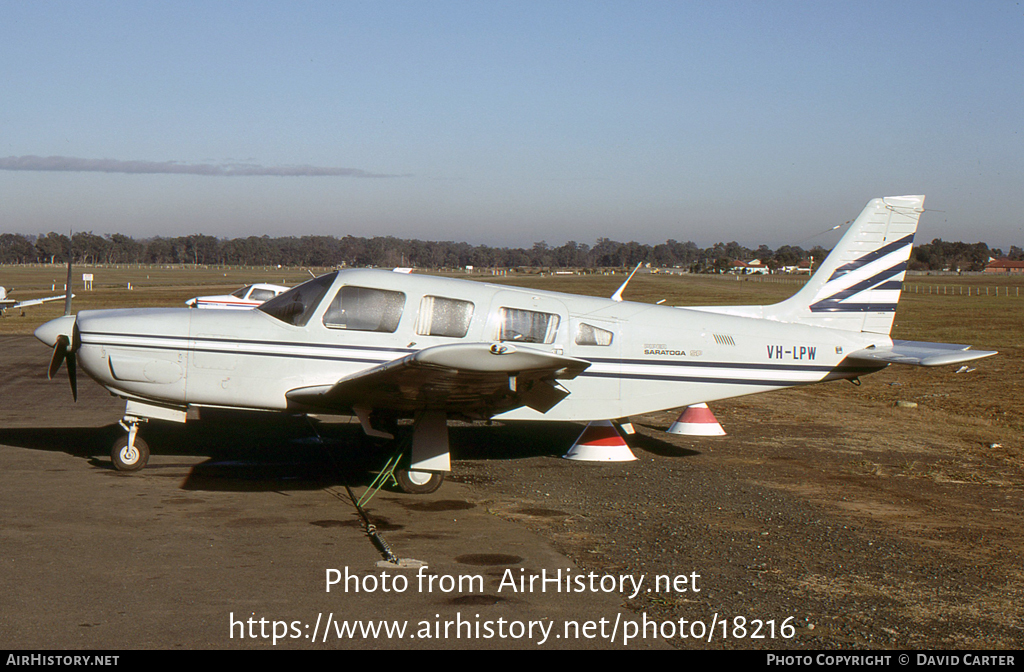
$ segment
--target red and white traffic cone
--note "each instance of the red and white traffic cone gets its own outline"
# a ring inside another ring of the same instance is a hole
[[[563,457],[567,459],[583,461],[631,461],[637,459],[610,420],[602,420],[589,423],[572,447]]]
[[[672,434],[694,436],[724,436],[726,433],[706,404],[706,402],[688,406],[667,431]]]

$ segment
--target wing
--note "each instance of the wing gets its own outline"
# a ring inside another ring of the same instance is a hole
[[[526,405],[544,413],[570,394],[558,381],[574,378],[591,364],[587,361],[505,343],[467,343],[432,347],[343,378],[334,384],[299,388],[289,391],[286,396],[291,403],[320,409],[343,410],[358,406],[402,411],[435,410],[487,417]]]
[[[46,302],[65,299],[65,295],[58,296],[33,299],[16,302],[13,307],[20,308],[37,305],[40,305]]]
[[[873,363],[892,363],[923,366],[934,366],[961,363],[995,355],[997,351],[969,351],[970,345],[893,340],[892,346],[866,348],[850,354],[847,359]]]

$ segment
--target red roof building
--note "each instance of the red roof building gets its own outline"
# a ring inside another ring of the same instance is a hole
[[[1024,261],[1013,261],[1005,257],[994,260],[987,265],[984,270],[987,273],[1024,273]]]

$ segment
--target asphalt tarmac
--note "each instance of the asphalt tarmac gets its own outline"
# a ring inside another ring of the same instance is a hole
[[[623,648],[627,635],[625,621],[633,618],[616,586],[586,573],[535,532],[490,513],[467,485],[449,482],[433,495],[413,496],[382,490],[365,508],[390,549],[400,560],[425,562],[425,569],[378,566],[384,557],[367,536],[346,489],[361,495],[382,455],[364,442],[356,423],[281,421],[257,415],[206,419],[184,426],[145,426],[154,453],[146,470],[130,475],[113,470],[108,454],[124,404],[87,379],[79,380],[79,402],[73,402],[66,380],[46,381],[47,348],[30,337],[1,338],[0,483],[0,642],[12,649],[377,648]],[[630,640],[629,648],[666,647],[660,636]]]

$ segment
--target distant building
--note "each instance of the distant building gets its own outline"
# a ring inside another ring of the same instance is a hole
[[[987,273],[1013,273],[1015,274],[1024,273],[1024,261],[1013,261],[1005,257],[993,260],[983,269]]]
[[[755,258],[748,263],[748,273],[757,274],[770,274],[770,269],[760,260]]]
[[[755,259],[749,262],[738,260],[734,260],[730,262],[729,272],[742,275],[753,274],[769,274],[768,266],[764,266],[760,260]]]

